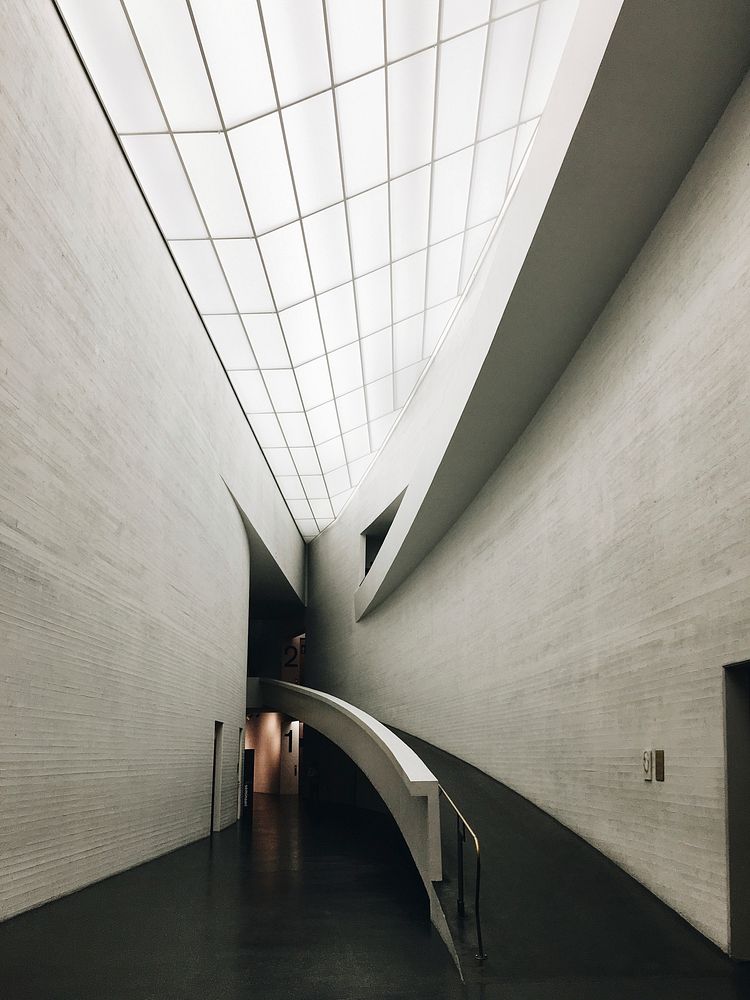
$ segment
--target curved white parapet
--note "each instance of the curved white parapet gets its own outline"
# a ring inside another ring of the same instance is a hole
[[[433,884],[442,879],[439,790],[437,778],[411,748],[375,718],[340,699],[309,688],[277,680],[259,678],[260,699],[264,707],[281,712],[310,725],[340,747],[365,774],[381,797],[396,821],[413,858],[428,893],[431,919],[458,964],[453,942]]]

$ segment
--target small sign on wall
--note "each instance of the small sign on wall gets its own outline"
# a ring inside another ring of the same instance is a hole
[[[304,663],[305,645],[305,635],[301,634],[289,640],[284,644],[282,657],[281,674],[281,680],[290,683],[301,684]]]

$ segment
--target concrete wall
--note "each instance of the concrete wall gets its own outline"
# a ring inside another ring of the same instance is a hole
[[[747,471],[750,466],[749,314],[750,310],[750,83],[746,81],[612,300],[533,422],[460,520],[398,590],[372,613],[355,624],[353,596],[362,572],[359,532],[367,525],[367,478],[340,519],[311,544],[306,680],[473,763],[527,796],[617,861],[724,948],[728,942],[722,714],[722,664],[747,657],[750,646],[750,533]],[[646,784],[641,775],[642,748],[666,749],[666,782]],[[408,468],[411,455],[402,448],[399,461]]]
[[[236,817],[238,733],[244,721],[249,565],[248,539],[222,475],[295,585],[301,585],[304,549],[199,320],[49,0],[0,4],[0,438],[0,919],[209,834],[214,720],[225,722],[221,817],[224,826]]]

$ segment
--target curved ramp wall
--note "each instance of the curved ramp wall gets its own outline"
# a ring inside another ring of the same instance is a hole
[[[457,962],[452,939],[433,885],[442,878],[439,787],[437,779],[413,750],[378,720],[343,700],[309,688],[262,677],[259,682],[260,702],[267,708],[276,710],[312,726],[342,749],[369,779],[393,816],[411,853],[428,895],[431,919]]]

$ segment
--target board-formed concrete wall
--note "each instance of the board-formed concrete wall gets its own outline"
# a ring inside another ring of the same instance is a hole
[[[222,476],[283,565],[303,567],[303,546],[184,288],[50,1],[3,2],[0,58],[0,919],[209,834],[214,722],[224,721],[221,824],[236,819],[239,739],[244,720],[250,554],[245,529]]]
[[[409,578],[373,613],[354,623],[354,593],[363,573],[359,533],[365,526],[367,478],[337,522],[311,544],[306,683],[336,694],[378,717],[466,759],[525,795],[613,858],[721,946],[727,946],[727,913],[722,694],[722,664],[750,656],[750,367],[750,82],[745,81],[683,184],[589,336],[532,423],[465,513]],[[641,750],[650,746],[666,750],[666,781],[648,784],[642,779]]]

